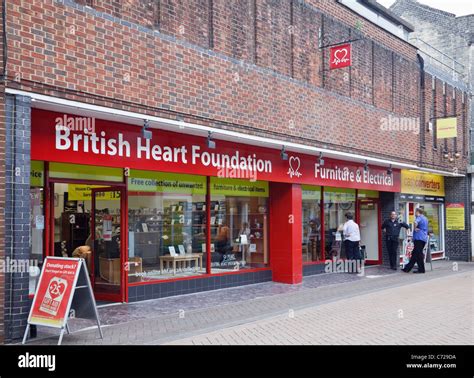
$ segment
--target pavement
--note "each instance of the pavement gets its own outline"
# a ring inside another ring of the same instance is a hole
[[[362,344],[378,345],[429,344],[451,345],[456,344],[474,344],[474,263],[439,261],[433,263],[434,270],[423,274],[394,272],[383,267],[371,267],[365,269],[364,275],[342,273],[322,274],[306,277],[301,285],[288,285],[271,282],[127,304],[110,305],[98,308],[105,339],[99,339],[97,329],[90,320],[74,319],[70,321],[71,334],[64,336],[63,345],[164,344],[194,345],[255,344]],[[57,343],[58,331],[38,326],[38,337],[30,340],[27,344],[42,345],[53,345]]]

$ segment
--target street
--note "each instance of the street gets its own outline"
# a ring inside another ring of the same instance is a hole
[[[397,288],[387,289],[293,312],[290,309],[289,314],[261,320],[238,326],[223,329],[175,341],[170,344],[217,345],[254,344],[261,345],[320,344],[327,345],[405,345],[409,344],[422,345],[431,344],[446,345],[453,344],[470,345],[474,344],[473,323],[473,293],[474,271],[461,274],[412,284]]]
[[[294,286],[279,284],[272,282],[135,303],[104,306],[99,309],[105,340],[100,339],[93,323],[79,319],[72,319],[70,323],[72,334],[64,336],[63,345],[140,344],[234,345],[247,344],[324,344],[383,345],[387,344],[448,345],[460,344],[465,345],[474,343],[473,329],[474,265],[469,263],[454,263],[446,261],[433,262],[434,271],[427,270],[425,275],[394,272],[382,267],[366,268],[364,277],[351,274],[322,274],[306,277],[302,285]],[[37,339],[32,339],[28,344],[54,345],[57,341],[57,334],[40,327]]]

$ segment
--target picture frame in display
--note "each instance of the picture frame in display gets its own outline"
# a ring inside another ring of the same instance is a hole
[[[169,246],[168,249],[170,253],[170,255],[174,257],[177,256],[176,250],[174,246]]]

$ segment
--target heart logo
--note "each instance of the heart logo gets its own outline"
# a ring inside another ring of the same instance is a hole
[[[298,172],[301,162],[300,164],[300,159],[297,157],[292,157],[294,156],[290,157],[289,162],[290,167],[294,172]]]
[[[50,295],[52,299],[55,299],[63,295],[65,291],[66,287],[65,283],[53,278],[50,282],[48,290]]]
[[[334,52],[334,56],[337,61],[344,62],[348,54],[348,52],[346,48],[342,48],[344,49],[339,49]]]
[[[291,178],[294,176],[299,177],[303,176],[302,175],[299,171],[301,164],[300,158],[298,157],[291,156],[289,159],[289,169],[287,173],[290,177]]]

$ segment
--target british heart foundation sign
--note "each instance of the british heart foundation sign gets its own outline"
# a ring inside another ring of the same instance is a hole
[[[30,314],[29,323],[32,324],[42,325],[59,328],[62,328],[67,320],[67,314],[79,271],[80,261],[50,257],[48,257],[45,261]]]
[[[330,69],[332,70],[346,67],[351,66],[351,43],[335,46],[330,48]]]

